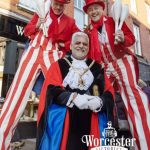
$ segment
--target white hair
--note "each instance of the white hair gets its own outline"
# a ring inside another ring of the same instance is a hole
[[[88,41],[89,44],[89,38],[87,34],[83,32],[75,32],[72,36],[71,44],[74,44],[76,40],[77,36],[84,36]]]

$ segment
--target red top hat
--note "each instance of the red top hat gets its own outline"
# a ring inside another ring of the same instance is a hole
[[[84,5],[83,9],[87,14],[87,10],[90,5],[95,4],[100,4],[98,5],[102,6],[103,10],[105,9],[105,2],[104,4],[103,0],[85,0],[85,7]]]
[[[55,1],[65,4],[67,4],[71,2],[71,0],[55,0]]]

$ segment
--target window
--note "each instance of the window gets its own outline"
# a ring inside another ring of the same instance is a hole
[[[137,13],[136,0],[132,0],[130,1],[131,3],[131,11],[133,11],[136,15]]]
[[[19,2],[18,6],[29,11],[34,12],[35,8],[36,8],[36,4],[35,4],[34,0],[19,0]]]
[[[136,54],[141,56],[142,55],[141,51],[141,47],[140,36],[140,30],[139,26],[138,26],[134,24],[133,23],[133,28],[135,39],[136,40],[135,43],[135,52]]]
[[[146,2],[145,4],[147,13],[147,20],[150,25],[150,4],[149,6]]]
[[[87,25],[88,23],[88,18],[86,14],[84,13],[83,8],[84,4],[84,0],[74,0],[74,17],[76,21],[77,26],[82,30],[83,30],[84,25]]]

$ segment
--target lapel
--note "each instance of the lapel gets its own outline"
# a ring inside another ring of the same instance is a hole
[[[63,14],[60,19],[59,26],[59,34],[61,34],[67,26],[66,16]]]
[[[113,34],[115,33],[115,29],[114,20],[113,22],[112,18],[105,17],[104,23],[105,23],[106,30],[108,37],[108,39],[112,49],[114,49],[114,35]]]

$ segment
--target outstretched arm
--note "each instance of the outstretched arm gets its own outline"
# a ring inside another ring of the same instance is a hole
[[[24,35],[27,36],[31,36],[35,34],[35,33],[39,31],[38,30],[37,23],[39,18],[37,14],[35,13],[32,18],[31,20],[24,29]]]
[[[133,34],[126,24],[127,23],[124,23],[121,30],[117,32],[120,34],[120,43],[118,44],[121,44],[125,47],[129,47],[133,45],[135,42],[135,38]]]

